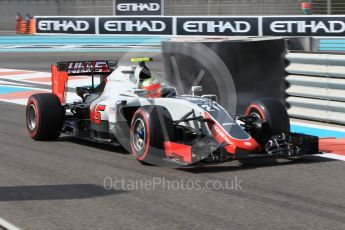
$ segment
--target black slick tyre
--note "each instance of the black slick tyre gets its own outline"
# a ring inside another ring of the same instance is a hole
[[[47,93],[40,94],[35,94],[31,96],[28,100],[26,110],[26,124],[28,132],[31,138],[38,140],[52,140],[57,139],[60,135],[64,117],[63,112],[64,110],[59,99],[55,94]]]

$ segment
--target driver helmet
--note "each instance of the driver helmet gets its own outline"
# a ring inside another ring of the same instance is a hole
[[[141,88],[147,91],[148,92],[146,97],[150,98],[154,98],[161,97],[161,86],[160,81],[154,78],[150,78],[143,81],[142,84]]]

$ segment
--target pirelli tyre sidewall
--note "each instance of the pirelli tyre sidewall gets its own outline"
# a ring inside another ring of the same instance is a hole
[[[260,117],[261,119],[266,120],[267,124],[266,136],[269,137],[276,134],[286,133],[290,133],[290,123],[288,114],[283,104],[279,100],[271,98],[265,98],[254,101],[250,104],[246,111],[245,115],[248,116],[254,114]]]
[[[134,156],[139,162],[144,163],[148,163],[154,165],[162,165],[165,155],[164,142],[174,140],[175,131],[173,121],[171,115],[167,109],[161,106],[153,106],[143,106],[138,109],[133,116],[130,129],[130,143],[131,151]]]
[[[59,137],[61,133],[62,123],[63,125],[64,110],[59,99],[56,95],[48,93],[43,93],[41,94],[35,94],[31,96],[28,100],[26,110],[26,124],[28,132],[31,138],[38,140],[51,140],[55,139]]]

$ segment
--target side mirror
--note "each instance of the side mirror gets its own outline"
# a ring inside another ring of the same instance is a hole
[[[194,97],[196,92],[201,92],[202,90],[202,86],[192,86],[191,89],[193,97]]]

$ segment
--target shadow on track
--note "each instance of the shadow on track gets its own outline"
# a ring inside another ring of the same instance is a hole
[[[329,162],[338,161],[333,159],[309,155],[311,156],[306,156],[295,159],[283,159],[265,158],[251,159],[239,162],[237,160],[224,163],[198,166],[190,166],[183,168],[176,168],[176,169],[187,172],[194,173],[216,173],[236,171],[252,170],[256,168],[276,167],[299,164],[312,164]],[[69,136],[63,136],[58,139],[52,142],[68,142],[78,144],[89,147],[107,151],[114,153],[114,152],[125,155],[130,154],[127,150],[120,145],[115,145],[99,143],[87,140]]]
[[[187,172],[200,174],[205,173],[217,173],[235,171],[251,170],[256,168],[273,167],[277,167],[290,165],[301,164],[311,164],[328,162],[332,162],[337,160],[316,156],[306,156],[301,158],[292,160],[284,160],[284,162],[279,162],[275,159],[264,158],[260,159],[255,159],[249,160],[243,163],[236,164],[232,164],[233,162],[226,163],[219,165],[214,165],[185,168],[181,168],[180,170]]]
[[[80,199],[84,199],[96,197],[113,195],[123,193],[128,191],[118,190],[107,190],[101,186],[90,184],[63,184],[61,185],[44,185],[22,186],[18,186],[0,187],[0,201],[21,201],[44,200],[57,200]]]
[[[70,136],[63,136],[55,140],[51,141],[54,142],[68,142],[85,146],[93,148],[95,148],[107,151],[114,152],[122,154],[130,154],[127,150],[120,145],[115,144],[99,143],[92,141],[78,138]]]

